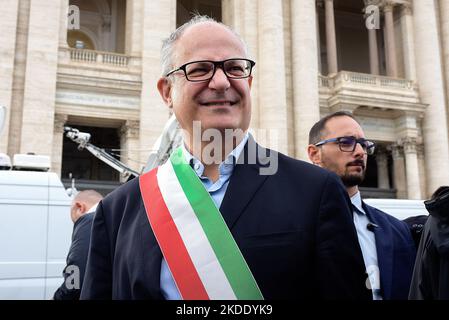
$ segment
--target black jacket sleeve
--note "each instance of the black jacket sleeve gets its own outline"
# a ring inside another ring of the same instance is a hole
[[[64,281],[54,294],[53,300],[78,300],[80,296],[81,288],[83,281],[87,259],[91,234],[91,230],[93,218],[93,213],[87,213],[79,218],[75,223],[72,237],[72,241],[66,261],[66,266],[63,272]]]
[[[103,209],[103,204],[101,200],[95,212],[95,217],[93,221],[92,229],[91,242],[89,249],[88,259],[84,281],[81,293],[80,299],[94,300],[111,299],[112,297],[112,256],[110,250],[110,236],[107,230],[105,217]]]

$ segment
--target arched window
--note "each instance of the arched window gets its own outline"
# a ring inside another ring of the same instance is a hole
[[[84,32],[76,30],[70,30],[68,33],[67,38],[67,42],[69,46],[69,47],[74,48],[96,50],[94,43]]]

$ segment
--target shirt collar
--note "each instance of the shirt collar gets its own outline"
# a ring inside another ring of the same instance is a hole
[[[247,142],[250,134],[246,132],[245,136],[235,149],[232,150],[223,162],[219,165],[219,169],[220,175],[225,174],[231,174],[237,161]],[[202,177],[204,172],[204,165],[186,149],[184,142],[180,145],[182,146],[184,156],[187,162],[194,170],[199,177]]]
[[[362,201],[360,191],[359,191],[351,197],[351,201],[353,205],[360,213],[365,214],[366,214],[364,210],[362,205]]]

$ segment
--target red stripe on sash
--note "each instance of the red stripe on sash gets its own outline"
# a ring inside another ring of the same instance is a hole
[[[191,259],[182,239],[165,203],[158,185],[157,176],[157,168],[139,177],[140,190],[145,207],[148,219],[166,261],[174,278],[183,299],[188,300],[209,300],[207,293]]]

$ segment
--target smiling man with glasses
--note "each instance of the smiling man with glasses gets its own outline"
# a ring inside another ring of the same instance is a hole
[[[357,246],[357,237],[352,225],[349,200],[337,176],[325,170],[259,146],[248,131],[251,117],[251,99],[252,73],[255,62],[249,59],[245,43],[232,29],[207,17],[198,16],[174,31],[164,43],[162,49],[162,75],[156,85],[164,102],[176,117],[182,129],[182,145],[173,151],[167,162],[120,187],[102,201],[95,214],[87,269],[81,299],[187,299],[255,300],[262,299],[370,299],[370,292],[366,289],[363,260]],[[222,134],[214,136],[214,161],[210,162],[210,139],[203,139],[208,132]],[[262,173],[270,159],[279,161],[275,171]],[[225,134],[231,130],[233,139],[227,140]]]
[[[366,139],[362,128],[351,113],[341,111],[326,116],[317,122],[310,130],[308,152],[309,158],[314,164],[334,172],[341,178],[353,205],[353,219],[364,261],[372,294],[375,300],[407,299],[416,252],[411,233],[406,224],[390,215],[366,204],[362,201],[358,186],[363,182],[366,170],[368,155],[374,155],[375,149],[375,143]]]

